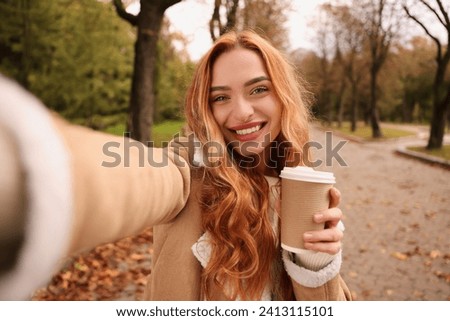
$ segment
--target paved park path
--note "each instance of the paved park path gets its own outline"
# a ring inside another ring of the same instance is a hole
[[[317,143],[313,145],[313,159],[325,162],[318,169],[333,171],[337,179],[337,186],[343,195],[340,207],[344,211],[346,228],[343,251],[344,260],[341,271],[356,300],[450,300],[450,170],[398,155],[394,152],[397,146],[413,143],[426,144],[427,129],[411,127],[417,134],[411,137],[390,141],[363,143],[349,142],[343,143],[344,139],[313,127],[312,137]],[[37,291],[33,299],[38,300],[142,300],[146,281],[146,275],[150,273],[152,252],[152,232],[148,231],[134,237],[97,247],[92,251],[69,262],[63,270],[54,277],[48,287]],[[338,155],[347,165],[338,164]],[[335,158],[331,159],[333,149]]]
[[[339,154],[346,163],[343,167],[334,159],[332,164],[326,164],[326,147],[316,151],[315,158],[325,162],[319,169],[334,172],[337,179],[337,186],[343,195],[340,207],[344,211],[346,228],[344,240],[342,274],[351,289],[356,300],[450,300],[450,170],[430,165],[414,159],[406,158],[395,153],[396,146],[418,142],[425,145],[426,131],[419,127],[413,127],[418,133],[414,136],[390,141],[362,143],[348,142],[339,150]],[[323,146],[327,143],[327,134],[322,130],[312,129],[312,138]],[[344,138],[333,136],[332,146],[336,147]]]

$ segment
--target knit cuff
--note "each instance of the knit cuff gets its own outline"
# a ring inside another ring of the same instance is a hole
[[[283,250],[282,256],[284,265],[287,272],[291,279],[303,286],[312,288],[316,288],[326,283],[335,277],[339,273],[342,260],[342,252],[340,251],[328,265],[321,269],[317,271],[313,271],[301,266],[297,265],[294,261],[294,255],[287,251]]]
[[[335,258],[337,254],[333,255],[327,253],[301,249],[299,253],[295,253],[295,258],[294,262],[298,265],[303,267],[309,270],[316,271],[320,270],[326,266]]]
[[[0,75],[0,91],[2,95],[0,102],[0,124],[9,130],[17,146],[22,168],[25,174],[27,209],[25,227],[25,239],[19,254],[18,261],[13,268],[0,276],[0,300],[19,300],[28,299],[36,289],[49,281],[59,263],[61,258],[67,251],[70,234],[73,206],[72,199],[72,181],[70,167],[70,156],[45,107],[39,101],[16,84]]]

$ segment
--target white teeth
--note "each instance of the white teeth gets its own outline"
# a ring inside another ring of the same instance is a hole
[[[261,125],[256,125],[258,126],[254,126],[254,127],[241,130],[236,130],[236,133],[239,135],[244,135],[253,133],[259,131],[261,129]]]

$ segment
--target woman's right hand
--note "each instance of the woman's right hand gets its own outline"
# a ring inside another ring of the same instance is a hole
[[[326,210],[315,214],[313,218],[316,223],[324,223],[326,228],[322,230],[310,231],[303,234],[305,249],[321,252],[324,252],[333,255],[338,253],[341,249],[341,242],[343,238],[343,231],[338,225],[343,217],[342,211],[337,207],[340,202],[341,196],[339,190],[334,187],[330,189],[330,207]]]

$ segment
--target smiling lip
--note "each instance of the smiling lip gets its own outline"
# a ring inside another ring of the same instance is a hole
[[[251,122],[253,123],[248,123],[241,125],[228,128],[233,131],[243,130],[245,129],[249,129],[258,126],[263,126],[263,122]]]
[[[239,141],[247,141],[255,139],[259,136],[260,132],[260,130],[264,127],[265,123],[261,122],[252,122],[254,123],[249,123],[242,125],[229,128],[230,130],[234,131],[236,136]]]

